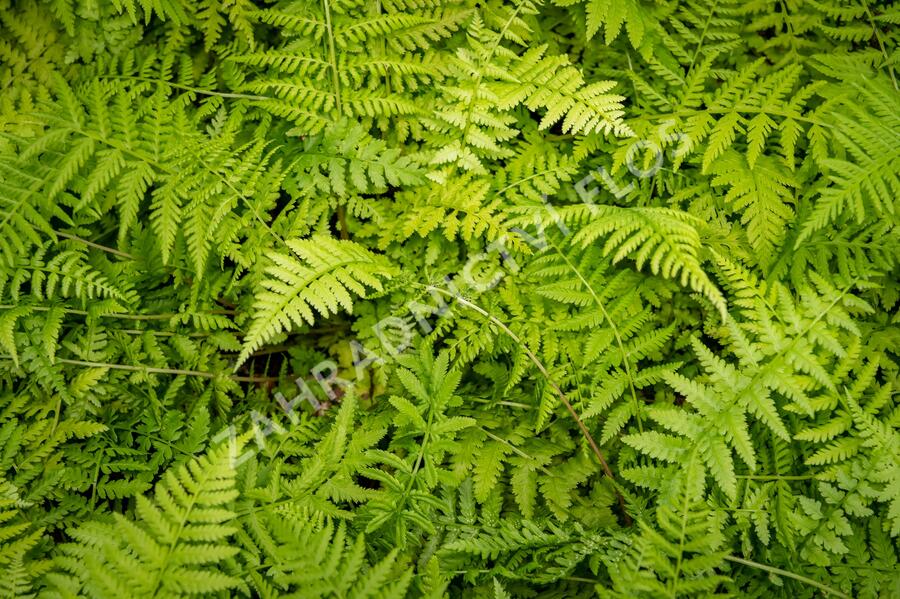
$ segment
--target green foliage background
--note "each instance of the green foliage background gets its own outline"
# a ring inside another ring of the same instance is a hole
[[[0,0],[0,597],[746,597],[900,597],[900,409],[898,403],[900,180],[899,6],[876,0],[108,0]],[[328,398],[310,371],[352,380]],[[298,392],[298,376],[317,398],[282,409]]]

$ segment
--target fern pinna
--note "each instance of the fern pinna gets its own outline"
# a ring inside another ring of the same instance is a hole
[[[900,409],[898,403],[900,212],[899,7],[884,0],[204,0],[0,0],[0,597],[494,597],[900,597]]]

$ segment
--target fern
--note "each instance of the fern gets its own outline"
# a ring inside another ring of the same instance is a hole
[[[758,160],[756,166],[748,166],[741,157],[731,154],[725,154],[716,161],[710,171],[718,175],[712,182],[713,186],[729,185],[729,191],[725,198],[725,202],[734,202],[736,210],[742,213],[741,223],[746,225],[749,242],[761,257],[760,262],[766,266],[766,256],[771,255],[782,244],[785,225],[794,215],[791,205],[794,201],[792,189],[797,187],[797,182],[776,163],[769,162],[767,157]]]
[[[754,377],[742,376],[736,369],[718,359],[700,343],[695,341],[694,348],[706,368],[710,370],[710,382],[734,394],[727,397],[715,397],[708,387],[675,374],[667,374],[664,378],[697,412],[691,413],[662,406],[655,406],[648,411],[650,418],[678,436],[674,436],[664,433],[648,432],[626,437],[622,441],[641,451],[668,462],[699,461],[705,465],[707,471],[729,498],[734,499],[737,492],[737,481],[731,451],[736,452],[751,471],[756,469],[757,462],[747,421],[747,413],[751,414],[784,440],[789,440],[789,434],[767,389],[754,386]]]
[[[635,48],[640,48],[644,36],[652,27],[652,17],[648,18],[646,7],[637,2],[629,2],[619,5],[611,3],[606,3],[601,0],[588,0],[586,8],[586,35],[589,40],[600,31],[604,31],[604,41],[608,46],[618,36],[623,27],[627,32],[629,40]]]
[[[0,597],[774,597],[897,597],[897,539],[900,534],[898,259],[898,8],[882,0],[688,0],[200,0],[0,0],[0,572]]]
[[[870,219],[896,213],[892,197],[898,188],[897,174],[896,123],[892,122],[896,115],[896,92],[883,79],[859,87],[858,98],[849,97],[830,113],[838,125],[836,141],[846,153],[853,157],[852,161],[831,157],[824,164],[834,185],[823,190],[815,203],[812,213],[804,224],[798,243],[829,223],[836,221],[845,214],[850,222],[861,223]]]
[[[237,586],[238,581],[219,565],[237,552],[227,541],[236,530],[230,523],[235,514],[227,506],[236,496],[232,463],[226,445],[169,473],[156,486],[153,498],[139,496],[136,505],[137,521],[119,515],[111,522],[90,522],[71,534],[78,543],[62,547],[57,562],[61,574],[51,576],[60,592],[83,589],[89,597],[124,596],[188,596],[225,590]]]
[[[299,593],[309,597],[327,597],[337,595],[355,598],[370,597],[377,592],[380,596],[398,598],[405,597],[411,581],[411,571],[397,564],[397,551],[391,552],[378,562],[369,564],[365,558],[365,537],[361,535],[354,539],[348,535],[344,524],[315,527],[302,520],[273,514],[264,529],[270,535],[265,546],[266,554],[260,556],[268,565],[267,582],[281,591]],[[260,589],[270,588],[268,584],[264,585],[259,574],[253,574]]]
[[[656,515],[658,530],[645,525],[622,561],[610,563],[619,596],[652,596],[669,597],[692,596],[721,596],[718,590],[728,578],[714,572],[716,567],[721,564],[725,556],[721,550],[722,540],[719,530],[722,515],[690,500],[699,482],[695,459],[685,461],[685,472],[675,493],[682,500],[658,507]]]
[[[634,254],[636,266],[640,269],[645,263],[649,264],[651,272],[669,278],[679,278],[682,285],[688,285],[707,297],[721,313],[725,312],[724,298],[709,279],[702,267],[698,256],[700,240],[696,230],[700,223],[689,215],[664,209],[646,208],[625,209],[614,207],[578,207],[562,213],[576,222],[586,222],[572,240],[585,246],[602,237],[609,235],[603,247],[603,254],[612,256],[614,263]]]
[[[379,277],[389,277],[395,271],[387,260],[352,242],[335,240],[327,237],[319,237],[307,240],[290,240],[286,242],[294,255],[288,255],[272,252],[268,257],[272,264],[265,270],[272,278],[262,282],[263,291],[257,295],[254,307],[257,314],[245,338],[238,364],[246,360],[252,352],[274,336],[295,326],[315,323],[315,311],[326,318],[341,308],[352,311],[351,291],[357,295],[365,295],[367,286],[379,291],[383,288]]]
[[[328,130],[324,135],[307,137],[304,141],[302,158],[294,165],[303,170],[303,175],[297,177],[297,186],[308,193],[313,190],[323,193],[333,192],[340,197],[350,194],[383,193],[390,186],[400,186],[413,185],[422,181],[422,177],[415,163],[408,158],[399,156],[398,150],[386,150],[384,142],[371,138],[360,126],[351,126],[345,122]]]

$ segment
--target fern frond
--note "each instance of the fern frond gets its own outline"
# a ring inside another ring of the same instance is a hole
[[[859,224],[881,218],[895,219],[897,212],[896,197],[900,188],[900,152],[898,148],[900,121],[897,116],[898,92],[883,78],[877,78],[857,87],[856,93],[842,102],[840,108],[828,113],[836,125],[835,140],[851,159],[831,158],[824,161],[832,183],[821,191],[797,241],[798,245],[828,224],[845,220]]]
[[[99,598],[113,596],[186,596],[221,591],[236,587],[238,580],[223,570],[224,563],[239,551],[227,542],[236,531],[232,523],[235,517],[228,504],[236,498],[235,473],[229,447],[225,445],[170,472],[156,486],[153,498],[141,496],[137,500],[135,521],[116,513],[113,522],[91,522],[72,532],[72,537],[80,543],[64,545],[56,561],[57,567],[68,576],[80,582],[88,596]]]
[[[573,238],[573,242],[586,246],[603,237],[607,238],[603,246],[603,254],[612,257],[614,263],[627,257],[634,258],[638,270],[648,263],[652,272],[667,278],[678,278],[682,285],[689,286],[705,296],[722,315],[726,310],[725,300],[721,293],[709,279],[700,263],[700,239],[697,229],[701,222],[688,214],[665,208],[622,208],[610,206],[578,206],[560,209],[560,214],[566,219],[583,225]]]
[[[758,158],[755,165],[748,164],[743,157],[730,150],[717,159],[709,169],[715,176],[711,183],[715,186],[728,186],[728,192],[724,198],[726,202],[733,203],[735,210],[742,214],[741,222],[745,225],[750,244],[760,257],[760,263],[765,266],[783,240],[787,223],[795,217],[791,205],[795,203],[793,190],[800,184],[779,163],[766,156]]]
[[[381,278],[390,278],[397,271],[387,259],[371,252],[356,243],[320,235],[309,239],[286,240],[292,254],[273,252],[267,254],[270,264],[265,270],[266,277],[261,283],[262,290],[256,296],[253,321],[245,337],[242,349],[237,361],[238,367],[256,350],[279,333],[315,322],[315,312],[326,318],[341,308],[352,312],[352,294],[364,296],[368,287],[378,291],[382,290]]]

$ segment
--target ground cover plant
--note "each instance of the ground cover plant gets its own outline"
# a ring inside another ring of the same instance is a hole
[[[869,0],[0,0],[0,597],[106,598],[243,597],[517,597],[900,597],[900,409],[898,403],[900,192],[899,6]]]

